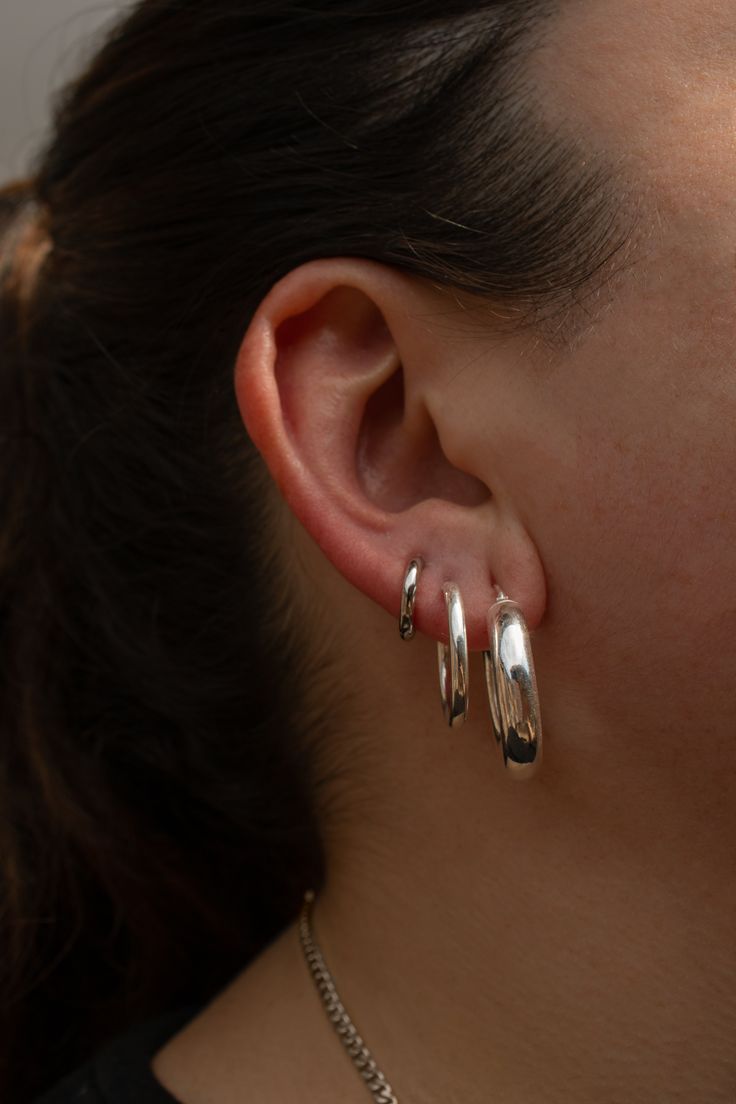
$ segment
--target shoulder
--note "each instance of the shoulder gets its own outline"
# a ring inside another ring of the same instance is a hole
[[[175,1009],[136,1025],[126,1032],[116,1037],[81,1067],[61,1080],[51,1089],[35,1100],[32,1104],[176,1104],[173,1098],[156,1079],[150,1067],[150,1060],[159,1048],[201,1010],[198,1006],[189,1005]]]

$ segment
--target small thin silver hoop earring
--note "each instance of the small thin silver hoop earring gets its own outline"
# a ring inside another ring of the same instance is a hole
[[[444,716],[450,726],[461,725],[468,717],[468,651],[464,609],[459,589],[455,583],[447,582],[442,586],[448,614],[449,645],[437,641],[440,689]]]
[[[424,562],[421,557],[417,557],[410,562],[406,572],[402,588],[401,605],[399,619],[399,631],[402,639],[409,640],[415,636],[415,627],[413,621],[414,608],[419,577],[424,566]]]
[[[497,586],[498,599],[488,610],[487,616],[490,650],[483,652],[486,682],[494,734],[502,749],[505,766],[514,779],[525,780],[534,775],[542,762],[542,728],[534,664],[528,630],[520,607]]]

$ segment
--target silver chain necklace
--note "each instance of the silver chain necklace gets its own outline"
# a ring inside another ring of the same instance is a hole
[[[300,918],[299,928],[300,938],[305,957],[330,1020],[353,1062],[365,1081],[375,1104],[398,1104],[396,1096],[369,1051],[344,1008],[320,950],[313,937],[311,926],[311,911],[316,896],[312,889],[305,892]]]

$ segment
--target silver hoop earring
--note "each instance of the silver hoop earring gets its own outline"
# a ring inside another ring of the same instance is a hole
[[[442,586],[448,614],[449,644],[437,642],[440,689],[444,716],[450,726],[461,725],[468,717],[468,658],[467,639],[464,610],[460,592],[456,584],[448,582]]]
[[[504,764],[513,778],[523,780],[532,776],[541,765],[542,751],[542,728],[534,664],[527,626],[520,607],[497,587],[498,597],[487,614],[490,650],[483,652],[487,688],[494,734],[502,749]]]
[[[418,580],[425,563],[421,557],[417,557],[410,562],[403,582],[399,623],[399,631],[402,639],[408,640],[414,637],[415,631],[413,616]]]

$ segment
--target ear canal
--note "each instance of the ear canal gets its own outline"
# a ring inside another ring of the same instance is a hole
[[[426,407],[406,410],[403,370],[399,367],[366,402],[360,429],[358,447],[358,475],[366,494],[388,511],[398,513],[425,499],[438,498],[464,506],[479,506],[492,496],[486,484],[473,475],[457,467],[448,459],[435,425]]]

